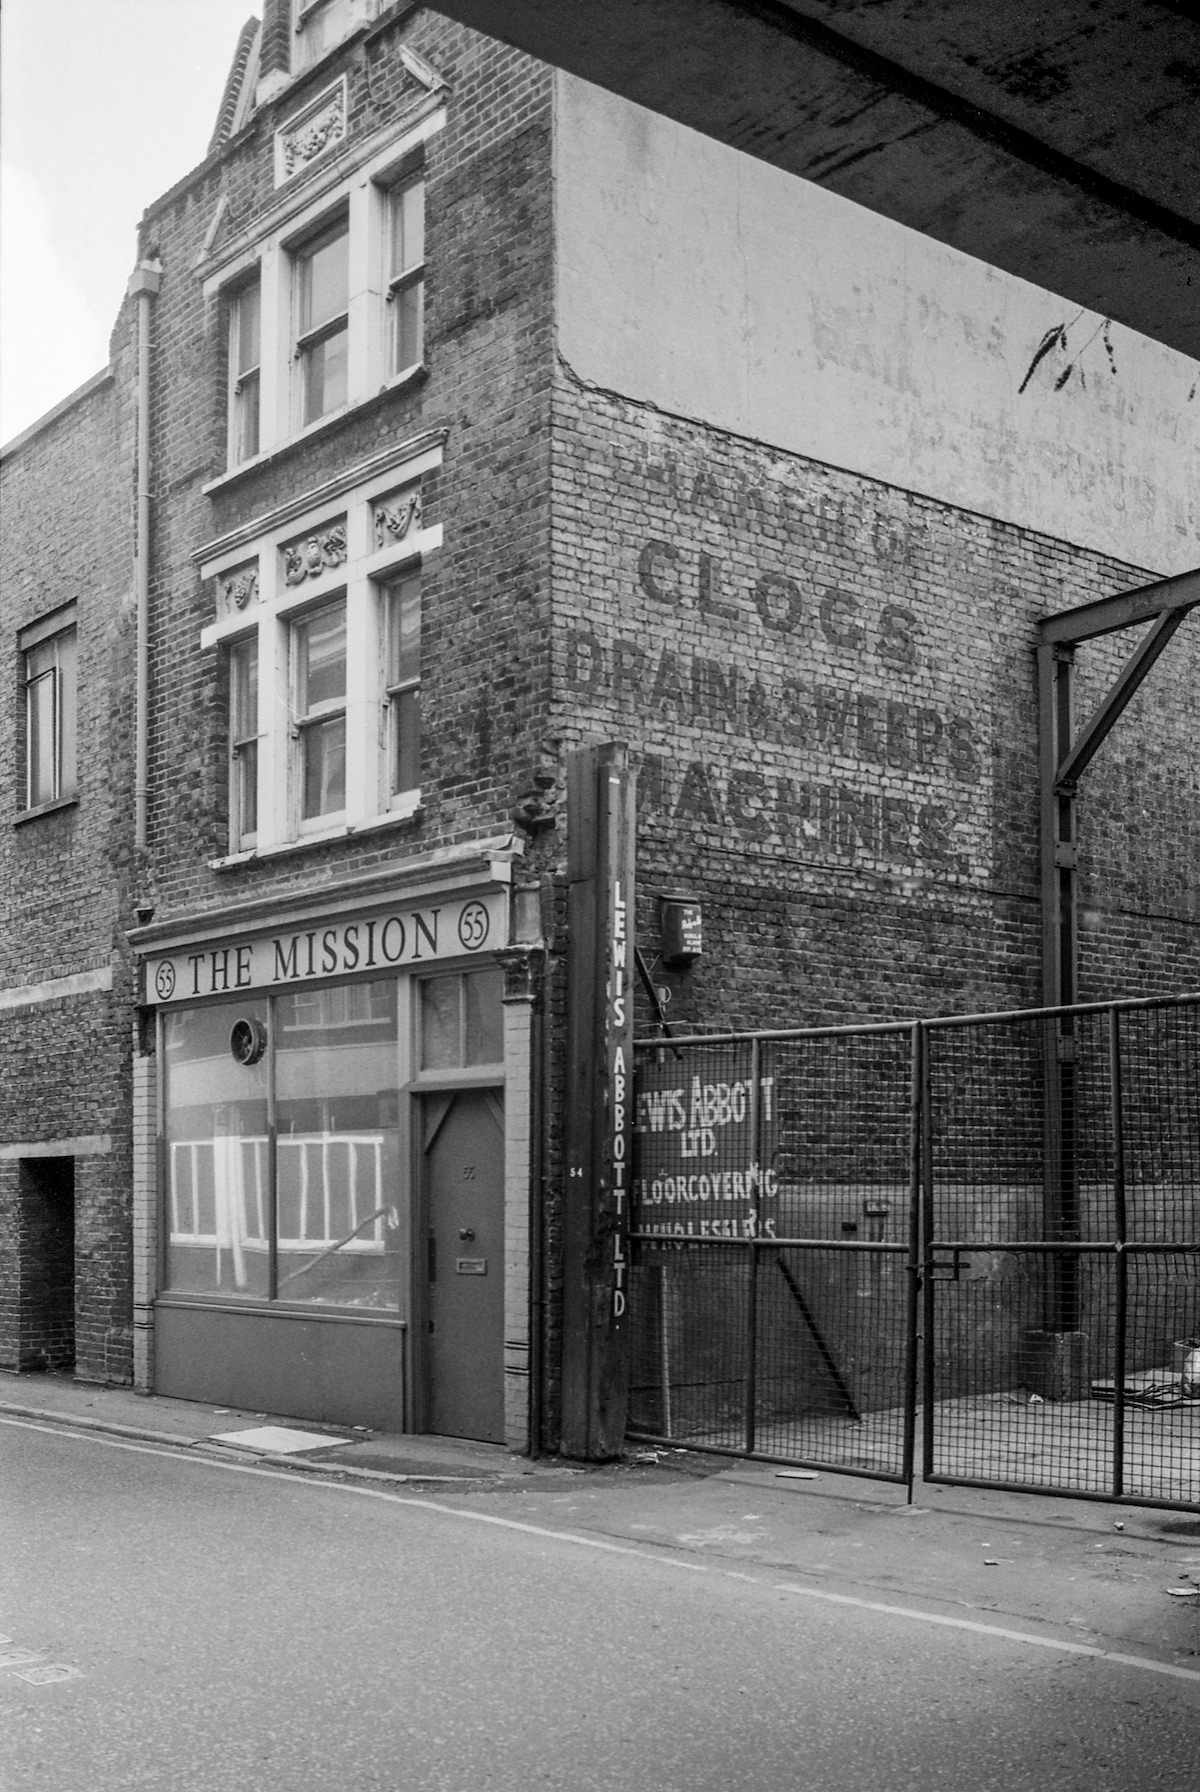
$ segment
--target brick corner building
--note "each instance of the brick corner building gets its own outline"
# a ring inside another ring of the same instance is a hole
[[[242,34],[206,161],[149,208],[111,370],[9,451],[15,643],[34,720],[43,646],[77,631],[78,788],[35,803],[26,720],[8,725],[15,922],[7,937],[12,1111],[1,1158],[6,1361],[64,1360],[66,1171],[75,1163],[74,1345],[81,1369],[178,1395],[334,1421],[600,1453],[619,1435],[580,1416],[606,1375],[605,1252],[621,1252],[621,1165],[632,1120],[631,1023],[655,1024],[635,954],[674,1024],[708,1033],[1032,1007],[1044,992],[1037,651],[1041,619],[1187,573],[1196,564],[1200,454],[1186,358],[1096,318],[1061,322],[1062,300],[482,37],[423,6],[265,0],[263,25]],[[1200,988],[1200,630],[1177,632],[1079,788],[1076,1001]],[[1104,701],[1131,643],[1109,632],[1072,651],[1079,715]],[[42,585],[46,532],[62,541],[53,591]]]

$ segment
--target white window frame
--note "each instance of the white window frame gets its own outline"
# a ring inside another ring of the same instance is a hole
[[[77,798],[78,655],[77,606],[72,602],[18,632],[24,712],[23,774],[25,811],[34,811]],[[50,795],[34,795],[33,781],[35,766],[50,764]],[[44,693],[49,697],[48,740],[39,701]],[[31,673],[31,659],[37,657],[47,661],[39,670]]]
[[[391,377],[400,378],[425,365],[424,304],[426,267],[425,244],[425,168],[423,155],[384,187],[385,269],[384,302],[389,312],[386,325],[388,344],[387,364]],[[419,192],[420,250],[419,256],[403,243],[403,197],[415,190]],[[401,313],[410,296],[416,295],[416,355],[402,356]],[[401,241],[398,255],[398,237]]]
[[[258,634],[243,634],[228,645],[229,733],[229,828],[231,849],[236,852],[252,849],[258,843],[257,816],[260,692],[258,658]],[[251,703],[246,702],[247,692],[251,697]]]
[[[348,214],[340,210],[322,223],[321,227],[288,246],[288,281],[292,313],[291,346],[294,428],[297,433],[345,409],[349,401],[350,299],[350,230]],[[314,320],[311,313],[311,273],[315,259],[322,251],[344,242],[345,308]],[[346,358],[345,391],[336,403],[323,402],[318,409],[309,410],[310,380],[316,357],[338,338],[343,338]]]
[[[294,747],[290,759],[291,802],[294,812],[294,830],[297,836],[324,832],[344,821],[346,811],[347,753],[347,719],[349,668],[349,616],[346,595],[342,590],[288,616],[288,642],[290,701],[290,736]],[[343,687],[335,696],[317,700],[305,696],[301,678],[301,635],[315,620],[340,611],[343,641]],[[341,724],[343,771],[343,801],[340,807],[319,809],[310,815],[305,815],[304,796],[307,779],[309,740],[312,735],[321,733],[332,724]]]
[[[410,807],[412,792],[420,790],[421,722],[420,704],[421,698],[420,638],[421,630],[421,563],[419,559],[401,563],[378,583],[383,690],[381,700],[384,713],[384,754],[383,805],[393,811]],[[411,582],[416,584],[417,621],[416,670],[392,680],[394,631],[397,627],[402,588]],[[419,774],[411,784],[401,785],[397,777],[405,712],[410,704],[415,708],[415,748]]]
[[[307,182],[297,176],[302,191],[281,208],[276,223],[204,281],[205,298],[233,309],[239,288],[257,276],[260,284],[259,453],[239,460],[231,415],[225,472],[205,490],[271,456],[282,446],[321,430],[390,386],[410,381],[426,365],[425,360],[393,369],[390,356],[396,301],[391,302],[390,219],[393,190],[410,180],[425,179],[425,146],[445,127],[446,111],[439,105],[388,146],[366,160],[351,178]],[[348,285],[346,318],[346,402],[305,421],[301,389],[298,275],[305,249],[344,216],[347,230]],[[404,270],[396,285],[425,283],[427,260]],[[423,325],[421,355],[426,351]]]
[[[255,609],[225,616],[202,631],[201,648],[228,650],[254,630],[258,643],[257,830],[253,842],[238,836],[232,809],[228,855],[213,862],[215,866],[291,850],[318,839],[323,840],[401,821],[420,809],[421,787],[394,793],[390,789],[390,742],[385,663],[381,656],[386,587],[427,564],[443,545],[442,525],[424,526],[417,518],[402,539],[379,546],[375,518],[376,503],[419,488],[421,477],[441,464],[442,448],[431,446],[304,512],[292,507],[249,539],[244,531],[224,551],[200,560],[201,577],[217,579],[254,565],[257,577]],[[346,808],[337,814],[302,820],[296,770],[292,629],[297,619],[344,594],[346,610]],[[283,575],[282,547],[345,522],[346,558],[291,586]]]

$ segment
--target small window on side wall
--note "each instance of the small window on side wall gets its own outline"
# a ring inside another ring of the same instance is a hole
[[[19,633],[24,708],[24,807],[32,810],[76,796],[77,665],[76,612],[73,603]]]
[[[389,375],[396,376],[420,366],[424,358],[424,295],[425,271],[424,220],[424,172],[419,167],[387,190],[388,271],[387,302],[389,313]]]

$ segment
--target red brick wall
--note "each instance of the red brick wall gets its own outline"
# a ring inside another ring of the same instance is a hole
[[[704,902],[706,954],[692,972],[664,977],[678,992],[670,1017],[708,1027],[761,1027],[1035,1005],[1040,998],[1035,622],[1039,617],[1150,581],[1145,571],[857,477],[577,389],[566,377],[555,399],[555,667],[564,740],[602,732],[630,740],[640,756],[641,941],[650,956],[658,933],[654,893],[686,889]],[[1200,985],[1200,761],[1194,691],[1200,670],[1200,627],[1183,628],[1081,783],[1081,998],[1168,992]],[[1122,636],[1081,650],[1079,717],[1085,720],[1134,641]]]
[[[347,874],[511,827],[513,807],[530,788],[540,762],[548,694],[548,544],[551,221],[549,70],[432,14],[419,11],[357,37],[307,79],[295,83],[217,158],[149,210],[144,246],[159,254],[165,271],[156,313],[150,857],[157,918],[299,888],[334,871]],[[198,650],[199,631],[214,618],[214,590],[202,582],[190,557],[199,546],[382,448],[433,427],[448,431],[442,470],[424,480],[425,522],[443,524],[446,544],[423,572],[421,813],[400,831],[318,846],[234,870],[210,871],[206,862],[227,853],[225,704],[217,653]],[[225,472],[225,353],[219,304],[205,299],[195,265],[221,196],[239,230],[276,194],[272,172],[272,131],[344,70],[349,82],[349,147],[393,119],[415,88],[397,53],[403,41],[448,79],[448,125],[427,144],[427,378],[381,396],[206,497],[201,486]]]
[[[133,509],[130,317],[125,312],[113,336],[114,380],[90,383],[77,400],[19,439],[0,467],[0,525],[3,531],[3,617],[10,696],[0,710],[0,785],[5,793],[8,823],[0,832],[0,887],[4,891],[5,924],[0,933],[0,989],[33,995],[5,1011],[0,1033],[0,1243],[0,1364],[58,1361],[68,1349],[60,1257],[44,1206],[34,1200],[46,1146],[72,1156],[70,1141],[79,1141],[74,1180],[74,1234],[80,1253],[74,1276],[74,1333],[79,1373],[93,1379],[130,1378],[129,1045],[133,985],[124,931],[132,923]],[[19,629],[73,599],[78,607],[78,789],[75,803],[23,820]],[[97,971],[112,973],[112,990],[56,995],[55,981]]]

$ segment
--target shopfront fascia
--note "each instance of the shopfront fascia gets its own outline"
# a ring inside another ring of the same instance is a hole
[[[529,1443],[530,1131],[537,911],[513,881],[512,857],[476,858],[435,882],[345,887],[270,910],[232,912],[171,930],[141,930],[144,1005],[153,1015],[154,1076],[144,1076],[144,1133],[156,1142],[139,1213],[143,1383],[161,1393],[337,1424],[476,1437],[522,1449]]]

